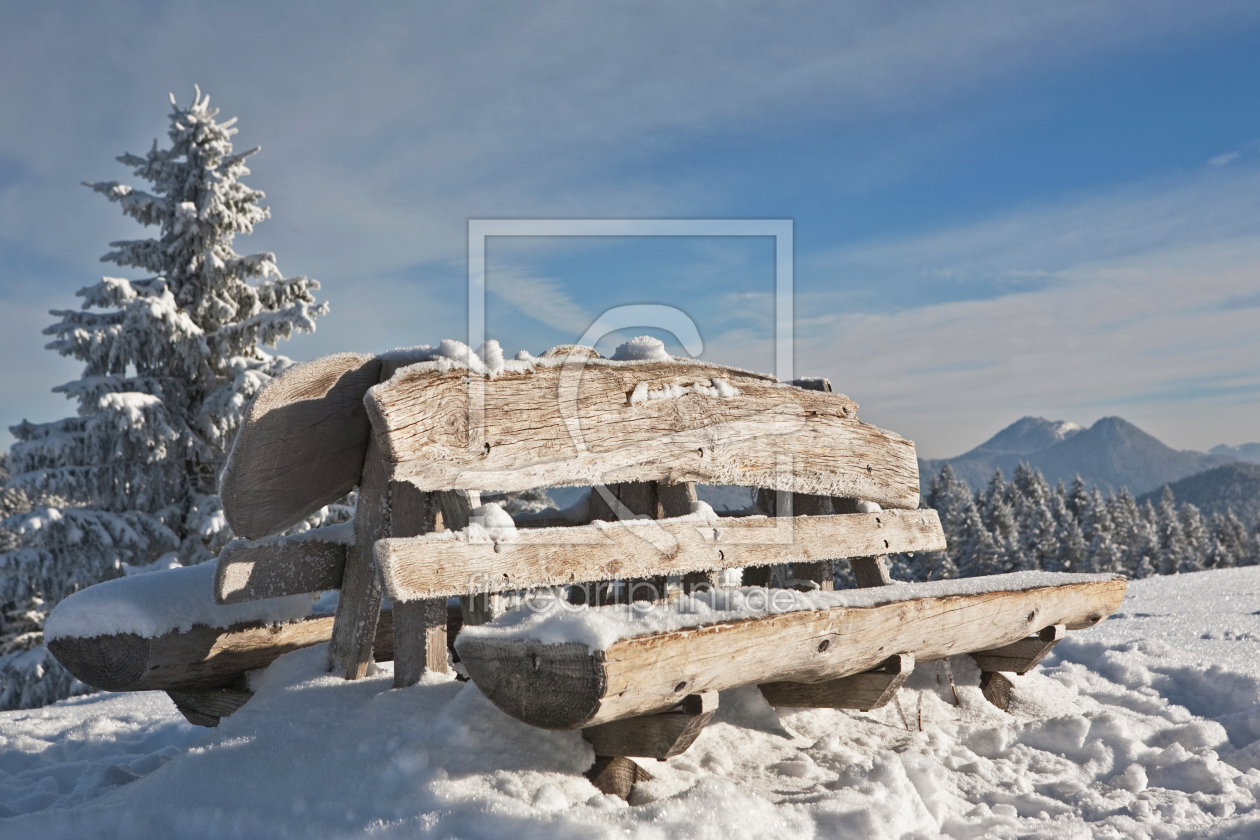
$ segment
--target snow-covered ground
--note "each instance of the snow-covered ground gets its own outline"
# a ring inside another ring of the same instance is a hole
[[[461,838],[712,837],[1260,838],[1260,573],[1260,566],[1136,581],[1119,613],[1096,629],[1071,633],[1036,673],[1018,679],[1010,715],[986,704],[977,688],[978,672],[966,657],[951,661],[960,705],[955,705],[946,670],[932,663],[922,664],[900,694],[900,705],[869,712],[771,710],[753,688],[722,694],[719,715],[684,756],[645,764],[656,780],[639,785],[632,806],[600,794],[581,777],[593,756],[579,734],[535,731],[501,714],[472,686],[442,679],[395,691],[388,670],[354,684],[326,676],[323,646],[284,656],[255,681],[256,697],[214,731],[187,725],[162,693],[87,696],[40,710],[0,713],[0,815],[0,838],[455,837]]]

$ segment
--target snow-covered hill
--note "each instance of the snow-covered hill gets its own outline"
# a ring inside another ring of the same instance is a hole
[[[1037,838],[1260,837],[1260,567],[1137,580],[1117,615],[1093,630],[1071,633],[1038,671],[1019,680],[1010,715],[987,704],[975,686],[979,675],[966,656],[951,661],[960,705],[956,705],[945,668],[921,664],[894,706],[873,712],[773,711],[754,689],[723,693],[719,716],[684,756],[646,764],[656,780],[639,786],[633,806],[599,794],[580,776],[593,757],[578,733],[533,730],[499,713],[473,686],[442,679],[394,690],[387,670],[355,684],[328,677],[323,647],[288,654],[259,677],[255,699],[213,731],[186,725],[163,694],[95,695],[41,709],[0,714],[0,810],[0,838],[452,837],[470,838],[689,837]]]

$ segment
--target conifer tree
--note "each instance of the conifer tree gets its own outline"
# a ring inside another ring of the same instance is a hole
[[[102,260],[145,273],[143,279],[106,278],[79,291],[83,309],[52,312],[60,320],[44,331],[55,338],[47,347],[84,363],[82,378],[53,389],[78,402],[77,415],[56,422],[13,426],[10,488],[40,501],[28,510],[10,516],[2,523],[21,543],[0,554],[0,604],[40,603],[40,613],[74,590],[159,559],[191,565],[212,558],[231,535],[217,498],[217,477],[251,396],[292,362],[261,350],[298,331],[314,331],[314,319],[328,310],[312,296],[319,283],[304,277],[284,278],[270,252],[241,256],[232,249],[235,234],[249,234],[270,212],[258,202],[265,196],[238,180],[249,173],[244,162],[259,149],[233,153],[234,119],[220,123],[199,89],[190,107],[179,107],[171,96],[170,146],[116,158],[153,186],[146,192],[115,181],[87,184],[140,224],[157,228],[156,237],[114,243]],[[0,663],[5,703],[25,705],[51,701],[65,688],[51,687],[49,697],[13,683],[34,679]],[[48,657],[40,677],[55,665]]]

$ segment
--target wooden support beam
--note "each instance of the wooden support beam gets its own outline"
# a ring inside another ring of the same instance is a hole
[[[696,695],[689,695],[676,707],[665,712],[620,720],[583,729],[583,736],[592,746],[597,756],[627,756],[653,758],[663,760],[682,754],[688,749],[718,709],[718,697],[715,691]]]
[[[372,658],[371,645],[379,615],[382,596],[375,549],[378,542],[390,535],[390,482],[377,440],[374,436],[369,443],[360,486],[355,518],[355,543],[348,551],[329,654],[329,669],[351,680],[365,677]]]
[[[623,756],[597,756],[594,765],[584,774],[601,793],[614,795],[622,799],[628,799],[636,783],[654,779],[651,774],[632,760]]]
[[[535,586],[552,586],[606,579],[611,569],[624,579],[778,563],[815,561],[841,556],[870,556],[877,547],[900,552],[944,549],[944,536],[935,510],[917,510],[770,520],[758,517],[719,520],[709,523],[686,520],[662,520],[652,523],[621,523],[612,527],[597,525],[516,531],[512,541],[496,543],[416,538],[382,540],[375,545],[388,594],[395,602],[468,594],[470,581],[496,592]],[[664,553],[642,535],[663,532],[676,543],[671,553]]]
[[[834,559],[829,558],[812,562],[792,564],[792,580],[814,585],[818,589],[825,591],[834,590]],[[792,510],[794,516],[830,516],[833,512],[830,496],[799,493],[793,493]]]
[[[1061,623],[1070,628],[1093,627],[1119,606],[1127,584],[1123,578],[1102,576],[1056,585],[1029,586],[1025,577],[994,576],[993,585],[1000,586],[1004,577],[1020,588],[974,593],[954,581],[914,585],[921,594],[868,607],[847,607],[776,614],[618,640],[603,649],[591,651],[586,643],[553,644],[465,635],[456,643],[461,659],[483,694],[509,715],[536,726],[553,729],[581,728],[671,708],[685,694],[721,690],[751,683],[822,682],[870,670],[886,659],[890,649],[908,653],[920,662],[1009,644],[1027,635],[1031,628]]]
[[[394,666],[394,687],[399,688],[418,684],[426,670],[441,673],[448,672],[447,606],[445,597],[413,601],[399,601],[394,604],[395,649]],[[392,535],[399,537],[417,536],[436,530],[467,528],[470,511],[467,497],[455,491],[441,491],[427,493],[406,482],[392,481],[390,485],[391,514],[390,523]]]
[[[419,601],[394,603],[395,654],[394,661],[394,687],[405,687],[418,683],[426,670],[441,673],[448,672],[447,610],[446,599],[431,599]]]
[[[850,558],[850,562],[857,588],[869,588],[890,585],[892,581],[888,569],[888,561],[886,556],[882,555]]]
[[[982,671],[981,676],[980,687],[983,695],[991,704],[1004,711],[1008,711],[1013,684],[1005,674],[994,671]]]
[[[1062,623],[1042,628],[1037,635],[994,649],[975,652],[970,654],[982,671],[1003,672],[1012,672],[1022,675],[1035,667],[1066,634],[1066,628]]]
[[[252,400],[220,478],[219,490],[226,519],[237,536],[255,539],[282,532],[329,503],[348,493],[359,482],[371,428],[362,397],[380,380],[381,361],[372,356],[344,352],[296,365],[266,384]]]
[[[909,654],[900,654],[890,657],[874,669],[846,677],[819,683],[780,682],[761,684],[759,688],[769,705],[786,707],[852,709],[867,710],[882,707],[892,700],[899,688],[910,675],[914,666],[914,657]]]
[[[246,688],[226,687],[207,689],[171,689],[166,692],[182,715],[192,724],[205,727],[218,727],[221,718],[231,715],[247,702],[254,694]]]
[[[274,537],[258,543],[244,540],[234,540],[221,550],[218,560],[214,585],[216,603],[231,604],[282,596],[327,591],[341,587],[348,545],[343,539],[348,528],[352,534],[353,524],[347,524],[316,529],[291,537]]]
[[[371,648],[382,599],[379,571],[375,549],[378,542],[393,535],[394,501],[397,496],[399,526],[411,537],[433,527],[427,497],[412,484],[393,480],[382,449],[380,435],[371,435],[363,461],[355,519],[355,542],[348,550],[333,634],[329,648],[329,669],[350,680],[364,678],[373,657]],[[404,353],[394,353],[386,357],[380,365],[379,374],[382,383],[386,383],[402,368],[414,362],[415,358]]]
[[[468,380],[464,370],[442,372],[414,367],[371,389],[364,400],[395,477],[409,479],[423,489],[467,489],[513,491],[542,487],[645,481],[692,482],[770,487],[791,491],[868,499],[888,508],[915,509],[919,503],[918,467],[912,442],[856,420],[856,405],[842,395],[789,388],[743,372],[697,363],[666,362],[625,365],[589,360],[580,372],[566,371],[570,366],[541,366],[531,373],[504,373],[491,380]],[[467,407],[471,384],[484,394],[484,414],[470,427]],[[634,392],[686,390],[677,398],[630,401]],[[739,393],[722,397],[710,381],[720,378]],[[779,467],[789,457],[792,468]]]
[[[256,622],[215,629],[198,624],[186,632],[173,632],[151,639],[132,634],[118,634],[87,638],[67,637],[48,641],[49,650],[68,671],[87,685],[107,691],[174,690],[209,689],[230,686],[245,672],[265,667],[285,653],[329,641],[333,633],[333,616],[317,616],[286,624],[266,625]],[[393,659],[393,627],[391,613],[382,612],[373,646],[378,662]]]

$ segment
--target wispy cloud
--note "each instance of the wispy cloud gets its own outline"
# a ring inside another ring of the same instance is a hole
[[[863,248],[861,261],[873,275],[901,282],[917,271],[950,265],[969,273],[1044,265],[1050,281],[1040,288],[942,301],[898,300],[883,308],[847,312],[837,325],[803,341],[797,368],[832,377],[834,385],[871,408],[862,417],[918,439],[927,453],[945,457],[967,449],[1003,424],[1029,413],[1086,423],[1099,414],[1121,413],[1179,448],[1206,448],[1222,440],[1252,436],[1260,389],[1255,388],[1254,360],[1260,357],[1260,337],[1253,310],[1260,267],[1260,231],[1257,227],[1256,173],[1240,171],[1238,181],[1151,186],[1020,213],[968,226]],[[844,294],[814,291],[815,305],[844,310]]]
[[[562,333],[569,333],[579,337],[594,321],[594,317],[573,299],[562,283],[552,278],[534,276],[520,267],[497,267],[487,274],[487,290],[512,305],[522,313]]]
[[[1214,167],[1223,167],[1237,160],[1242,154],[1237,151],[1231,151],[1210,158],[1207,162],[1208,165]]]

